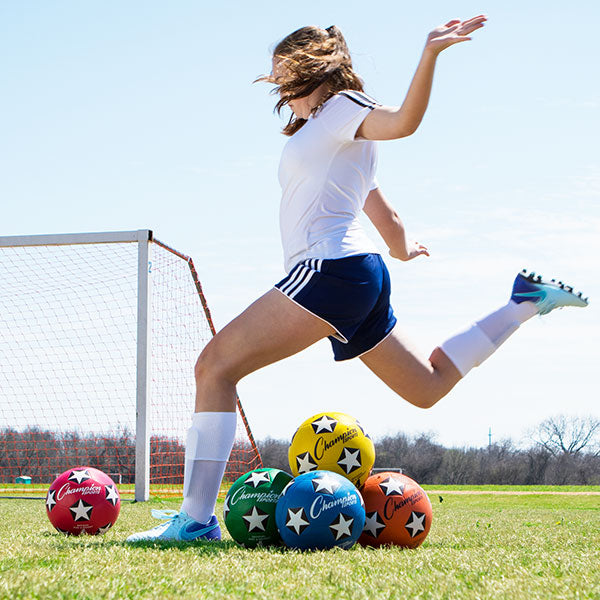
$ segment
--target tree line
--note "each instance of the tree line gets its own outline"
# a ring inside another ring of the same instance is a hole
[[[534,447],[524,450],[516,449],[511,441],[504,441],[485,448],[447,448],[437,443],[427,434],[411,437],[401,433],[396,435],[381,438],[375,442],[376,457],[374,468],[398,470],[422,484],[465,484],[478,485],[493,484],[516,485],[600,485],[600,457],[585,453],[578,454],[566,453],[554,455],[542,447]],[[282,440],[268,439],[258,444],[264,464],[289,471],[288,454],[289,443]]]
[[[600,485],[600,420],[592,418],[558,416],[542,421],[533,435],[531,448],[519,449],[509,439],[483,448],[448,448],[436,442],[431,434],[408,435],[400,433],[375,440],[376,459],[375,468],[401,469],[404,473],[422,484]],[[133,483],[135,479],[135,435],[125,429],[112,434],[86,434],[78,432],[58,432],[34,428],[23,431],[6,428],[0,431],[0,482],[13,483],[18,475],[29,475],[34,483],[48,483],[63,471],[78,465],[93,466],[109,474],[119,475],[121,483]],[[183,477],[184,447],[178,440],[162,436],[153,436],[150,441],[151,463],[151,482],[169,485],[181,485]],[[289,441],[268,438],[258,443],[263,465],[289,471],[288,455]],[[252,458],[251,448],[238,443],[225,475],[230,480],[259,465]]]
[[[518,449],[511,440],[507,440],[481,448],[448,448],[436,442],[432,434],[421,434],[414,436],[400,433],[375,440],[376,461],[373,467],[381,469],[401,469],[403,473],[423,484],[465,484],[476,485],[495,484],[518,485],[600,485],[600,420],[590,417],[569,417],[560,415],[543,421],[532,435],[532,446],[525,449]],[[289,471],[288,453],[289,442],[275,439],[265,439],[259,445],[264,464]]]
[[[121,484],[135,483],[135,434],[125,429],[113,434],[99,434],[75,432],[59,432],[34,428],[19,431],[11,428],[0,429],[0,483],[14,483],[17,476],[26,475],[32,478],[32,483],[50,483],[61,473],[75,466],[90,466],[100,469]],[[152,436],[150,440],[150,482],[154,484],[182,485],[185,449],[178,439],[161,436]],[[254,459],[255,454],[249,445],[237,441],[225,474],[226,479],[234,480],[246,470],[259,466]]]

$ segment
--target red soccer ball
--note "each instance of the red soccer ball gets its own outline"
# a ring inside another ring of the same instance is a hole
[[[432,520],[432,508],[427,494],[414,480],[402,474],[393,472],[385,472],[370,476],[360,490],[365,504],[366,518],[365,526],[358,542],[364,546],[378,547],[382,545],[394,545],[409,548],[416,548],[424,541],[430,529]]]
[[[104,534],[116,521],[120,511],[120,498],[116,485],[110,477],[100,470],[90,467],[80,466],[66,471],[56,478],[49,488],[46,499],[46,508],[47,514],[53,526],[61,533],[75,535],[86,533],[91,535]]]

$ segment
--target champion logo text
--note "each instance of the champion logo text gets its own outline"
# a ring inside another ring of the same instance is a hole
[[[56,496],[57,500],[60,500],[64,497],[71,494],[78,493],[89,495],[96,495],[101,493],[101,487],[93,484],[71,488],[69,483],[67,482],[59,489]]]
[[[240,486],[232,495],[229,502],[230,505],[234,505],[241,500],[252,500],[259,502],[276,503],[280,496],[281,495],[274,492],[247,492]]]
[[[386,502],[384,506],[384,517],[388,520],[392,518],[395,512],[403,507],[408,504],[413,505],[421,499],[423,495],[423,491],[417,491],[409,496],[405,498],[390,496]]]
[[[314,500],[309,511],[311,519],[316,519],[325,511],[329,510],[334,507],[338,507],[343,508],[357,504],[358,500],[357,495],[349,492],[346,496],[327,501],[324,496],[317,496]]]
[[[349,428],[349,429],[327,443],[323,436],[319,436],[315,442],[314,455],[317,460],[321,460],[327,450],[341,442],[344,444],[350,440],[358,436],[358,430],[355,428]]]

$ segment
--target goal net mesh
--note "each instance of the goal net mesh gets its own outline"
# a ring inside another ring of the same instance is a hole
[[[4,495],[30,495],[45,489],[59,473],[78,464],[97,467],[112,476],[124,494],[133,493],[135,465],[138,243],[96,243],[86,244],[0,247],[0,493]],[[152,241],[149,267],[151,283],[151,383],[147,407],[150,432],[150,494],[182,494],[185,437],[193,414],[195,387],[193,372],[196,357],[215,332],[192,260],[156,240]],[[229,482],[262,464],[243,410],[238,400],[238,431],[224,481]]]

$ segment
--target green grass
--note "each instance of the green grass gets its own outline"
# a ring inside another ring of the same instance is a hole
[[[43,500],[0,500],[0,598],[82,599],[129,598],[230,598],[391,599],[425,598],[472,599],[547,599],[600,598],[600,501],[598,496],[530,495],[443,495],[443,502],[433,493],[434,520],[430,534],[422,547],[411,551],[389,548],[376,550],[355,547],[349,551],[299,552],[276,549],[244,550],[227,538],[220,543],[127,546],[123,541],[128,534],[156,524],[150,515],[150,508],[178,508],[178,502],[156,500],[144,504],[124,503],[116,527],[104,537],[68,538],[54,531],[46,517]]]
[[[0,498],[5,497],[21,497],[25,498],[34,497],[45,497],[50,486],[51,482],[46,483],[25,484],[7,483],[0,483]],[[163,484],[150,484],[150,495],[158,497],[182,497],[183,483],[179,485]],[[133,499],[135,492],[135,484],[118,484],[119,491],[122,498]],[[224,497],[232,482],[222,484],[222,495]]]
[[[530,493],[539,492],[567,493],[580,492],[590,493],[588,492],[600,493],[600,485],[591,485],[587,486],[581,485],[534,485],[530,486],[522,485],[442,485],[433,484],[421,486],[426,490],[464,491],[462,490],[473,491],[495,491],[526,492]]]
[[[541,485],[529,486],[507,485],[444,485],[433,484],[421,486],[426,490],[457,491],[513,491],[531,493],[536,492],[571,493],[575,492],[600,493],[600,485],[591,486],[575,485]],[[0,497],[31,497],[36,496],[45,497],[50,483],[28,485],[9,483],[0,483]],[[182,491],[182,486],[166,486],[151,484],[150,489],[151,496],[162,496],[181,497]],[[134,496],[135,490],[134,484],[119,484],[119,490],[122,498],[131,500]],[[222,487],[223,498],[229,486]]]

